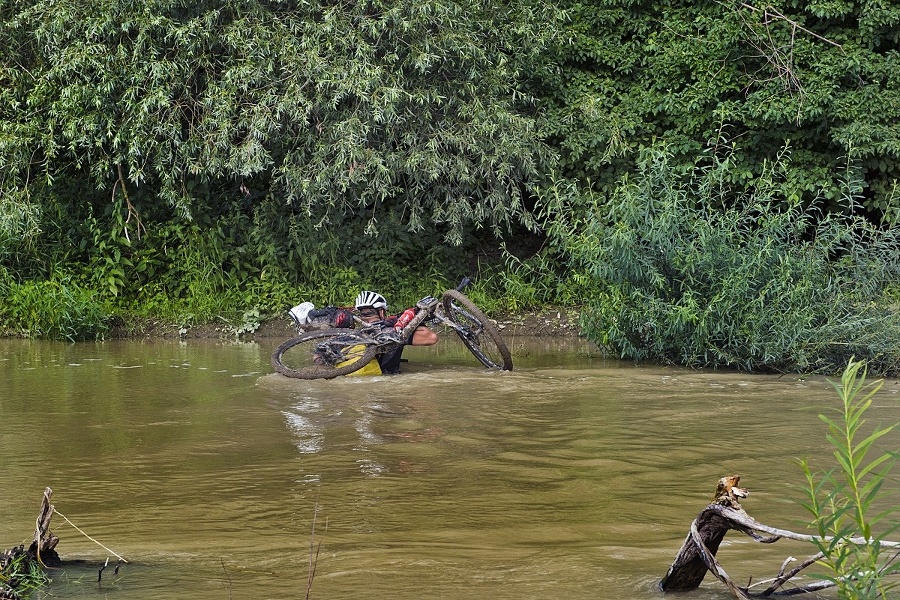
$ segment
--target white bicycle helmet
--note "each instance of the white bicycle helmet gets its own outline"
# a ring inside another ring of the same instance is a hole
[[[388,305],[385,298],[379,293],[371,291],[363,291],[356,297],[355,306],[357,309],[369,307],[377,309],[387,309]]]

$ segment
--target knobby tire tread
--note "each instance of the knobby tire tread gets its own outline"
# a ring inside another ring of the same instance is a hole
[[[355,372],[363,367],[376,357],[378,346],[368,337],[356,336],[359,340],[354,344],[363,344],[367,346],[360,358],[348,365],[341,367],[332,367],[325,365],[317,365],[297,369],[289,367],[283,364],[282,360],[286,352],[297,345],[317,339],[324,339],[339,336],[355,336],[352,330],[344,329],[326,329],[306,333],[294,338],[289,339],[278,346],[271,356],[271,365],[279,373],[288,377],[302,379],[329,379]]]
[[[482,351],[476,341],[466,337],[461,332],[457,332],[463,342],[474,356],[486,367],[511,371],[513,367],[512,357],[495,324],[469,299],[463,294],[456,290],[447,290],[441,298],[446,316],[461,325],[455,318],[455,312],[452,306],[454,302],[464,308],[481,326],[484,332],[493,342],[502,358],[503,364],[497,364]]]

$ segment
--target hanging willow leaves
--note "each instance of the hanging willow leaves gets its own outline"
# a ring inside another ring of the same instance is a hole
[[[540,11],[483,1],[313,2],[309,3],[218,0],[200,2],[103,0],[99,2],[4,2],[0,7],[3,23],[3,106],[0,110],[0,186],[6,190],[68,178],[90,178],[95,189],[111,194],[121,166],[130,186],[145,190],[144,205],[161,202],[190,217],[209,210],[210,197],[224,180],[272,192],[288,206],[328,219],[364,207],[371,210],[373,227],[381,210],[399,210],[414,231],[426,223],[449,223],[449,237],[458,242],[465,227],[484,225],[499,228],[514,222],[531,223],[522,198],[552,157],[536,135],[533,101],[517,88],[522,65],[541,48],[552,20]]]

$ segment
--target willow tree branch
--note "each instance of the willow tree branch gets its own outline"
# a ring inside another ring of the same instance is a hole
[[[113,200],[115,197],[116,184],[121,186],[123,196],[125,200],[127,209],[127,216],[125,222],[125,235],[129,242],[131,241],[129,235],[128,228],[128,224],[133,217],[135,219],[137,239],[140,240],[142,232],[146,233],[146,230],[141,221],[140,216],[137,210],[132,204],[128,195],[126,182],[121,163],[117,163],[118,179],[113,188]]]

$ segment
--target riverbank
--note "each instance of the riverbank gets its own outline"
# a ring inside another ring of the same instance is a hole
[[[191,327],[187,327],[174,323],[157,320],[150,320],[114,325],[106,337],[113,339],[144,338],[179,339],[232,339],[238,337],[244,340],[279,338],[286,338],[296,335],[296,331],[288,316],[247,325],[242,328],[225,322],[215,322]],[[526,311],[519,313],[498,316],[495,320],[503,334],[513,336],[577,337],[581,333],[578,325],[580,312],[578,307],[550,307],[537,311]]]

